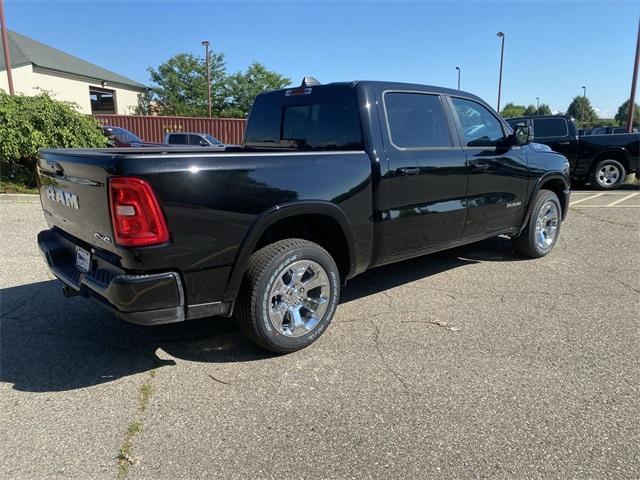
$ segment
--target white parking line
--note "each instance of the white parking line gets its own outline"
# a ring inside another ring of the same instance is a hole
[[[634,197],[640,194],[640,192],[636,192],[625,196],[605,206],[610,207],[611,207],[624,201]]]
[[[580,199],[570,203],[570,206],[572,206],[585,201],[599,197],[605,195],[605,193],[600,193],[584,198]]]

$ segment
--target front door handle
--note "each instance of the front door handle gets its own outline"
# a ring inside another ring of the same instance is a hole
[[[395,173],[399,176],[416,175],[420,173],[420,169],[416,167],[407,167],[403,168],[398,168]]]
[[[570,142],[569,141],[566,141],[562,142],[558,142],[558,145],[570,145]]]
[[[482,172],[487,171],[490,167],[491,166],[487,163],[475,163],[471,164],[471,170],[475,172]]]

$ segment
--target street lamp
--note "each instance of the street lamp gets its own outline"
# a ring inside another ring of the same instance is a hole
[[[580,113],[581,117],[582,116],[581,120],[584,124],[584,120],[586,109],[586,86],[582,86],[581,88],[583,89],[583,102],[581,106]]]
[[[539,101],[539,97],[536,97],[537,102],[536,115],[537,117],[539,114],[539,107],[540,103]]]
[[[457,89],[460,90],[460,83],[461,71],[460,67],[456,66],[457,74]]]
[[[498,114],[500,111],[500,106],[501,90],[502,80],[503,64],[504,50],[505,34],[501,31],[496,34],[501,40],[501,54],[500,59],[499,80],[498,93],[497,108]]]
[[[209,46],[210,42],[206,40],[201,42],[201,43],[205,48],[206,65],[207,79],[208,104],[208,117],[211,118],[212,116],[211,92],[210,69],[210,65]]]

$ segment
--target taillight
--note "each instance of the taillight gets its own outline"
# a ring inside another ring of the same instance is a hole
[[[169,238],[169,233],[164,216],[157,199],[150,184],[142,179],[130,177],[114,177],[109,180],[111,215],[116,243],[121,246],[131,247],[148,246],[167,242]]]

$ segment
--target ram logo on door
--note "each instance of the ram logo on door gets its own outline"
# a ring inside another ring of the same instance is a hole
[[[64,191],[51,186],[47,186],[46,189],[48,198],[64,205],[71,208],[79,209],[79,204],[78,195],[74,193]]]

